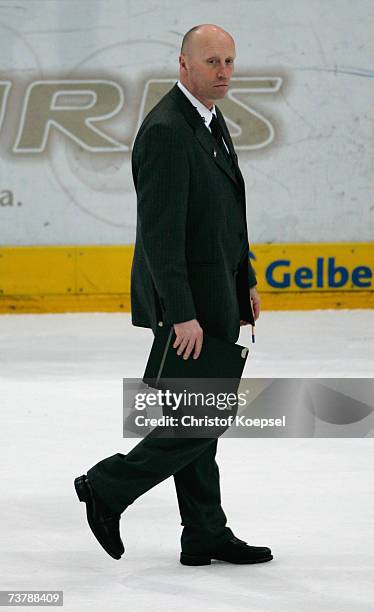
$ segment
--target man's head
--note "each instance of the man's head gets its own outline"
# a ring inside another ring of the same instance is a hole
[[[179,58],[180,72],[180,82],[197,98],[209,108],[213,105],[214,101],[224,97],[228,89],[228,85],[234,69],[235,49],[235,43],[231,35],[218,26],[211,24],[202,24],[193,28],[186,33],[183,39]]]

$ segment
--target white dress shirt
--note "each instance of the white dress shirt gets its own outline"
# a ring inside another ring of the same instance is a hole
[[[204,120],[207,129],[211,132],[209,125],[211,121],[213,113],[217,117],[217,116],[214,104],[211,110],[209,109],[199,100],[178,80],[177,85],[186,96],[194,107],[196,108],[200,115]],[[224,145],[229,153],[229,150],[223,137]]]

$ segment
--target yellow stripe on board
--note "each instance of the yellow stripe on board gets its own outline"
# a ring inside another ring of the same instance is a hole
[[[130,311],[130,275],[134,246],[96,246],[54,246],[8,247],[0,249],[0,313],[94,312]],[[254,258],[252,262],[256,271],[263,310],[268,310],[332,308],[374,308],[373,274],[374,266],[374,243],[316,243],[312,244],[257,244],[252,246]]]
[[[373,281],[374,261],[374,243],[331,243],[295,244],[288,244],[254,245],[253,250],[255,258],[251,260],[257,275],[258,289],[263,297],[262,305],[265,309],[276,310],[285,310],[327,308],[374,308],[374,285]]]

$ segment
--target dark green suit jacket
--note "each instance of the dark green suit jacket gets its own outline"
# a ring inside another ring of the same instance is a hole
[[[131,273],[131,304],[133,325],[156,328],[159,321],[169,324],[186,321],[196,318],[205,332],[234,341],[239,337],[240,319],[254,322],[249,297],[249,288],[257,283],[248,255],[249,246],[246,219],[245,184],[237,163],[237,157],[221,111],[216,107],[216,113],[234,162],[234,168],[229,163],[195,107],[175,84],[144,119],[135,139],[132,156],[132,172],[137,198],[137,225],[135,250]]]

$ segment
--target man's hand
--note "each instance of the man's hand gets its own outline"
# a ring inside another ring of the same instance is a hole
[[[249,289],[249,297],[255,321],[259,318],[260,310],[260,298],[255,286]],[[240,326],[249,324],[249,322],[244,320],[240,320]]]
[[[193,358],[196,359],[199,357],[201,351],[203,340],[203,330],[196,319],[174,324],[174,328],[176,335],[176,339],[173,345],[173,348],[178,348],[177,353],[179,356],[183,353],[183,359],[188,359],[192,351],[194,350]]]
[[[259,318],[260,310],[260,298],[255,286],[251,288],[250,287],[249,294],[250,298],[252,307],[252,309],[255,321]]]

